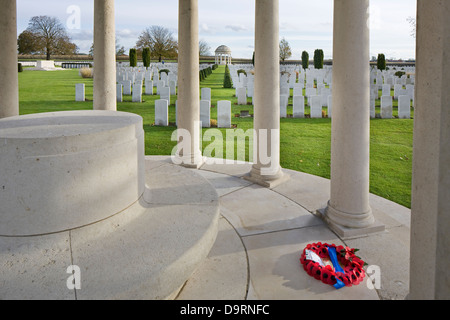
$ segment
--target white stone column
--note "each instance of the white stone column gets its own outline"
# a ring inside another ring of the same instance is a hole
[[[384,230],[384,227],[374,223],[374,218],[369,203],[370,122],[370,81],[369,64],[370,56],[369,49],[370,45],[368,21],[369,0],[334,0],[333,75],[333,87],[332,102],[333,108],[332,131],[331,160],[331,180],[330,199],[325,212],[325,219],[333,230],[343,237],[353,236],[359,233],[367,233]]]
[[[446,300],[450,299],[450,239],[449,235],[450,223],[450,94],[448,87],[450,80],[450,2],[434,0],[417,0],[416,56],[416,70],[415,115],[413,153],[412,206],[411,211],[410,290],[409,299],[419,299]]]
[[[198,168],[203,164],[203,160],[200,148],[200,100],[199,93],[200,89],[199,72],[199,58],[198,54],[199,50],[198,23],[198,0],[179,0],[179,34],[178,47],[179,51],[178,58],[178,99],[177,114],[179,134],[185,135],[182,142],[179,137],[178,144],[182,165],[189,167]]]
[[[286,180],[289,177],[283,173],[280,166],[280,82],[279,59],[279,0],[257,0],[255,10],[255,66],[254,89],[255,108],[254,109],[254,145],[253,160],[254,164],[249,174],[245,178],[266,187],[272,188]]]
[[[18,73],[17,44],[17,15],[16,0],[0,0],[0,56],[0,118],[4,118],[19,115],[19,96]]]
[[[116,89],[116,67],[115,34],[115,19],[114,0],[94,0],[94,87],[94,91],[93,95],[94,99],[94,110],[117,110]]]

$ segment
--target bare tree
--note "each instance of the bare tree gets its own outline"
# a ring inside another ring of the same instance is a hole
[[[169,29],[165,28],[161,26],[152,26],[145,29],[141,34],[136,44],[136,48],[141,51],[146,47],[150,48],[153,56],[158,57],[159,62],[161,62],[163,57],[170,58],[176,57],[177,53],[177,47],[178,45]]]
[[[29,32],[35,36],[37,45],[41,50],[45,52],[47,60],[50,60],[51,54],[57,53],[61,53],[65,54],[72,49],[76,52],[77,48],[74,44],[70,43],[70,39],[63,24],[55,17],[43,16],[33,16],[30,20],[27,30]]]
[[[211,48],[205,40],[200,40],[199,43],[199,55],[202,56],[209,56],[210,54],[210,50]]]
[[[411,17],[408,17],[406,20],[408,21],[412,29],[411,32],[411,36],[415,38],[416,36],[416,19]]]
[[[283,61],[290,58],[292,55],[291,49],[289,44],[288,41],[283,38],[280,42],[280,60]]]

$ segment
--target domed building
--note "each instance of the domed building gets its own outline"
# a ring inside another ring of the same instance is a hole
[[[231,64],[232,58],[231,53],[231,49],[228,47],[224,45],[220,45],[215,51],[215,63],[218,64]]]

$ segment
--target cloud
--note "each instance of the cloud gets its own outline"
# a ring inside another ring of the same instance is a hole
[[[231,29],[233,31],[238,32],[243,31],[247,31],[247,28],[245,26],[241,25],[228,25],[224,27],[227,29]]]

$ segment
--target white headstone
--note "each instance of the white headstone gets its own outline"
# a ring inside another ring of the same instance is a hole
[[[240,87],[242,88],[237,88],[237,92],[238,104],[241,105],[246,105],[247,103],[247,97],[246,88],[244,87]]]
[[[393,106],[393,101],[392,96],[382,96],[381,99],[381,108],[380,110],[381,118],[386,119],[390,119],[392,118]]]
[[[78,83],[80,84],[76,84],[76,89],[75,100],[78,101],[85,101],[85,84],[83,83]]]
[[[122,90],[123,85],[119,83],[119,84],[116,85],[116,92],[117,98],[117,102],[121,102],[123,101]]]
[[[391,85],[387,84],[383,84],[382,89],[382,96],[387,96],[391,95]]]
[[[293,97],[293,117],[296,118],[304,118],[305,101],[303,96],[301,95],[297,95]]]
[[[286,95],[280,95],[280,117],[282,118],[286,118],[287,116],[287,112],[288,96]]]
[[[170,105],[170,97],[171,93],[170,91],[170,87],[162,87],[160,90],[160,99],[167,100],[169,105]]]
[[[132,102],[142,103],[142,82],[140,81],[138,81],[134,83],[133,87],[132,98]]]
[[[145,94],[148,95],[153,95],[153,81],[149,80],[146,80],[145,83]]]
[[[230,128],[231,126],[231,103],[230,101],[222,100],[223,101],[218,101],[217,106],[217,124],[218,128]]]
[[[403,96],[399,96],[398,103],[398,115],[400,119],[410,119],[411,117],[411,100],[409,96],[407,95],[401,95]]]
[[[328,118],[332,118],[332,95],[329,95],[327,98],[327,114]]]
[[[169,101],[160,99],[155,101],[155,125],[158,126],[168,126],[169,121],[168,120],[168,102]]]
[[[370,118],[372,118],[372,119],[376,117],[375,100],[375,98],[371,98],[370,101]]]
[[[131,92],[131,80],[127,80],[123,82],[123,95],[129,95],[133,94]]]
[[[201,100],[204,100],[211,101],[211,88],[201,88]]]
[[[311,96],[310,99],[310,112],[311,118],[322,118],[322,110],[321,97],[319,96]]]
[[[176,85],[176,81],[174,80],[169,80],[169,84],[171,95],[175,95],[177,94],[176,91],[177,93],[176,88],[177,88]]]
[[[200,103],[200,120],[202,123],[202,127],[207,128],[211,127],[210,126],[210,108],[211,104],[209,100],[201,100]]]

